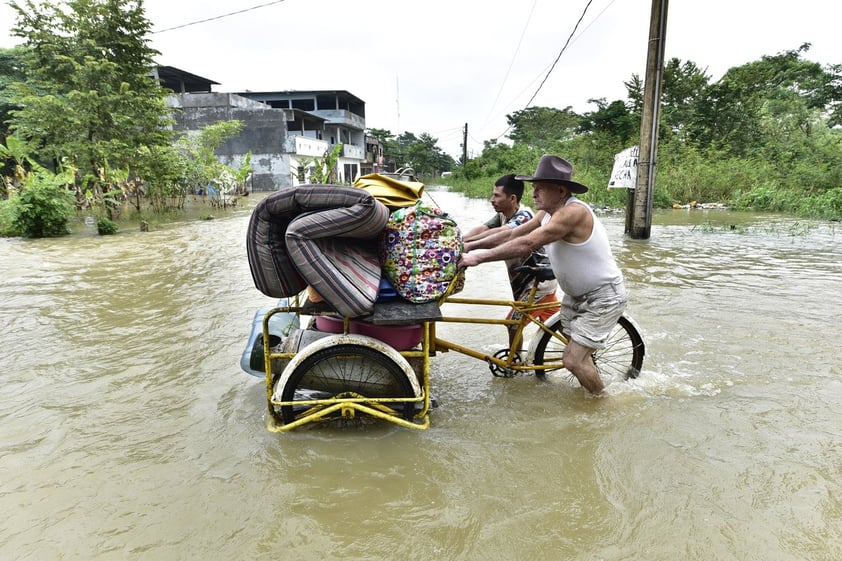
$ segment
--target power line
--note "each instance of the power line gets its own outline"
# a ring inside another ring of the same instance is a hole
[[[152,34],[161,33],[204,23],[217,20],[262,8],[284,2],[286,0],[277,0],[262,4],[236,11],[212,17],[187,23],[164,29],[151,32]]]
[[[509,65],[504,76],[497,94],[487,116],[482,128],[490,121],[491,115],[496,107],[508,78],[513,65],[516,59],[533,14],[538,0],[534,0],[532,7],[525,23],[519,40]]]
[[[583,11],[559,53],[536,90],[524,106],[524,109],[528,108],[529,106],[541,90],[564,52],[565,52],[578,28],[585,16],[593,0],[588,0],[588,1]],[[498,140],[508,132],[512,128],[510,124],[496,139]],[[613,0],[609,5],[613,4]],[[605,9],[600,14],[604,13]]]
[[[549,70],[535,92],[526,104],[527,108],[532,102],[540,91],[554,69],[559,60],[569,44],[572,38],[586,14],[593,0],[588,0],[588,1],[581,15],[562,48]]]

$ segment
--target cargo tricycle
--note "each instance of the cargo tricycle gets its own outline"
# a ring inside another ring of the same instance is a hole
[[[430,413],[436,402],[431,395],[431,357],[452,351],[483,361],[494,376],[508,378],[518,375],[533,375],[540,381],[550,377],[578,386],[578,382],[564,369],[563,352],[568,340],[557,313],[544,322],[532,314],[560,304],[535,302],[538,284],[553,273],[549,268],[523,268],[532,278],[532,291],[525,301],[461,298],[452,293],[458,282],[452,282],[446,292],[435,301],[418,304],[388,295],[375,303],[373,314],[363,317],[348,318],[306,297],[304,293],[280,301],[276,307],[260,309],[255,316],[252,333],[241,360],[242,367],[251,374],[264,377],[268,412],[267,427],[274,432],[287,431],[306,425],[363,423],[382,421],[413,429],[428,429]],[[643,339],[632,318],[622,315],[603,349],[594,352],[593,361],[606,384],[639,376],[646,351]],[[464,324],[457,332],[466,334],[472,325],[514,326],[516,333],[511,345],[492,353],[437,336],[436,326],[441,323]],[[496,317],[469,317],[453,315],[462,306],[514,309],[513,320]]]

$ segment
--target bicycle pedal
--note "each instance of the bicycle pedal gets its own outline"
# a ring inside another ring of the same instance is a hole
[[[503,348],[494,353],[493,357],[488,359],[487,363],[492,374],[496,377],[512,378],[517,375],[518,371],[509,366],[522,365],[521,352],[517,352],[510,358],[510,348]],[[511,359],[510,365],[502,365],[494,360],[507,362]]]

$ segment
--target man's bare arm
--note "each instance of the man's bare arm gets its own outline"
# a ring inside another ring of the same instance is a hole
[[[463,239],[464,242],[471,242],[483,239],[487,237],[491,236],[503,231],[511,230],[513,228],[507,225],[502,225],[502,226],[491,228],[486,227],[484,231],[473,233],[473,230],[468,233]]]
[[[467,242],[484,237],[492,230],[484,224],[482,224],[472,228],[466,232],[463,236],[463,241]]]
[[[465,252],[477,249],[486,249],[496,247],[518,237],[526,235],[542,225],[538,214],[529,221],[515,228],[511,228],[505,225],[497,228],[491,229],[483,236],[474,238],[465,243]]]

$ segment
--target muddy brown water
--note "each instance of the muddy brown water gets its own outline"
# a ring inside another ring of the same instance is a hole
[[[453,560],[831,560],[842,550],[842,378],[840,277],[842,273],[842,232],[838,225],[724,211],[673,211],[656,214],[650,241],[626,240],[621,213],[603,215],[631,293],[629,313],[642,329],[648,348],[640,379],[609,385],[607,399],[593,399],[567,384],[538,384],[533,377],[494,378],[483,363],[450,352],[433,360],[432,389],[439,403],[427,432],[382,426],[357,430],[306,430],[281,434],[266,431],[264,383],[240,370],[239,362],[256,308],[275,302],[252,287],[243,238],[256,195],[216,220],[169,224],[146,234],[132,231],[101,239],[90,229],[56,240],[0,239],[2,340],[0,351],[0,558],[9,560],[364,559],[407,558]],[[507,297],[503,265],[490,263],[469,271],[465,295]],[[430,189],[435,201],[468,228],[490,213],[489,203]],[[452,338],[490,350],[506,339],[502,328],[460,327]]]

